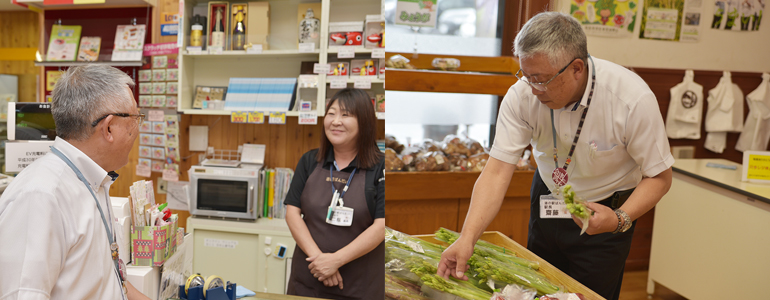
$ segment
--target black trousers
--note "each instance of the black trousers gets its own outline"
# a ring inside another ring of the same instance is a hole
[[[618,299],[621,286],[625,263],[629,253],[635,224],[627,232],[618,234],[604,233],[596,235],[580,234],[581,228],[571,219],[540,219],[540,195],[547,195],[551,193],[536,170],[531,189],[531,207],[527,248],[534,253],[587,287],[607,299]],[[609,198],[599,202],[613,209],[620,207],[630,195],[633,190],[617,192]]]

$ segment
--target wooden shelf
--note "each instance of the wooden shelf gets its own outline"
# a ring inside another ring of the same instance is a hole
[[[50,5],[44,4],[44,0],[15,0],[17,1],[11,1],[20,6],[29,8],[29,9],[34,11],[43,10],[54,10],[77,9],[107,8],[133,7],[142,6],[150,6],[155,7],[157,4],[157,0],[108,0],[103,3],[93,4],[58,4]]]
[[[51,67],[70,67],[89,64],[98,64],[119,67],[138,67],[142,66],[142,61],[96,61],[92,62],[80,61],[37,61],[33,64],[36,66]]]
[[[388,77],[388,90],[422,92],[472,93],[477,94],[487,94],[504,96],[508,90],[517,80],[514,75],[458,72],[418,70],[394,69],[386,69],[386,73]]]
[[[228,110],[224,110],[192,109],[183,109],[178,111],[184,114],[195,115],[225,115],[230,116],[233,111]],[[287,117],[295,117],[299,116],[300,111],[287,111],[286,114]]]
[[[453,199],[470,199],[474,185],[481,172],[388,172],[386,184],[387,192],[385,196],[385,200],[406,200]],[[529,192],[534,171],[515,171],[507,191],[504,197],[529,197]]]
[[[185,57],[202,58],[263,58],[286,57],[290,57],[313,58],[317,59],[319,53],[318,49],[313,52],[300,52],[297,50],[263,50],[262,53],[254,54],[246,53],[246,50],[228,50],[224,51],[220,54],[210,53],[203,51],[201,53],[191,54],[190,50],[185,50]]]

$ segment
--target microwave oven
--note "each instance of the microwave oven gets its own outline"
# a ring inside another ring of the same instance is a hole
[[[260,179],[260,168],[238,168],[207,166],[194,166],[189,170],[190,186],[189,210],[191,215],[234,219],[257,220],[258,186]]]

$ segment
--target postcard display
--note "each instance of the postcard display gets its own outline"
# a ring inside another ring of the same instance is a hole
[[[179,73],[177,56],[178,50],[176,43],[148,44],[144,47],[145,63],[139,73],[139,106],[144,109],[170,111],[165,109],[177,110],[178,82]],[[167,169],[179,174],[179,115],[175,114],[164,114],[161,119],[154,119],[151,114],[140,126],[139,166],[149,166],[152,172],[162,172]]]

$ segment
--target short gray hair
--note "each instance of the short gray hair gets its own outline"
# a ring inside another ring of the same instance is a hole
[[[543,12],[532,17],[522,28],[517,35],[514,42],[514,55],[520,58],[528,58],[537,54],[545,54],[550,64],[555,68],[560,68],[569,61],[575,58],[580,58],[586,61],[588,57],[587,44],[586,36],[579,22],[569,15],[558,12]]]
[[[134,81],[126,73],[110,66],[94,64],[69,68],[58,81],[52,93],[52,112],[58,136],[64,139],[83,140],[89,138],[94,131],[91,122],[108,113],[133,113],[120,111],[126,97],[126,87],[134,87]]]

